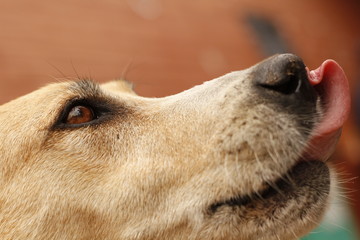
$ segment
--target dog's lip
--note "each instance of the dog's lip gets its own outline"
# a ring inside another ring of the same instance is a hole
[[[315,127],[306,152],[306,158],[324,160],[330,155],[334,149],[341,132],[341,128],[348,117],[350,110],[350,97],[348,81],[346,76],[343,70],[338,63],[333,60],[326,60],[316,69],[311,71],[307,68],[309,82],[314,86],[320,97],[324,108],[324,112],[320,123]]]
[[[234,207],[255,208],[265,210],[266,209],[270,210],[274,207],[281,207],[278,203],[285,203],[290,200],[300,197],[302,191],[307,192],[309,187],[319,189],[315,193],[319,195],[324,194],[328,194],[330,190],[330,172],[327,164],[321,161],[315,161],[300,161],[290,169],[282,176],[272,183],[267,185],[263,190],[252,193],[253,194],[235,196],[226,200],[216,202],[209,207],[210,213],[215,214],[222,206]]]

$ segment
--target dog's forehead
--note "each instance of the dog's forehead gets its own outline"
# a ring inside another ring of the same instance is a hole
[[[88,80],[82,80],[80,81],[70,81],[50,84],[35,91],[4,104],[0,106],[0,119],[10,117],[13,119],[21,119],[32,116],[41,116],[39,115],[50,117],[55,113],[67,102],[75,98],[81,99],[89,97],[104,96],[104,93],[98,84]]]
[[[51,105],[55,108],[56,103],[60,103],[64,100],[76,96],[94,95],[102,93],[98,85],[90,81],[83,80],[81,81],[73,81],[54,83],[48,85],[30,93],[13,100],[0,106],[0,109],[5,109],[10,108],[16,105],[19,106],[28,106],[26,107],[34,106],[38,106]]]
[[[128,100],[127,96],[132,96],[137,95],[131,90],[131,85],[125,81],[119,80],[112,81],[101,85],[91,80],[78,80],[76,81],[67,81],[50,84],[37,90],[2,105],[0,105],[0,121],[4,121],[10,117],[14,122],[18,122],[22,121],[29,122],[24,120],[34,118],[41,119],[50,121],[59,114],[67,103],[76,99],[86,99],[90,98],[95,99],[109,99],[115,96],[123,96]]]
[[[111,92],[121,94],[121,93],[126,94],[135,94],[133,90],[133,84],[125,80],[115,80],[111,81],[101,84],[99,84],[91,80],[79,80],[81,81],[76,81],[70,84],[69,89],[75,93],[82,95],[103,95],[105,91],[106,92]]]
[[[130,82],[126,80],[121,79],[119,80],[114,80],[100,85],[101,89],[112,92],[128,94],[136,95],[136,94],[133,89],[133,84]]]
[[[26,102],[28,106],[33,104],[31,103],[36,103],[45,101],[48,103],[53,101],[51,100],[55,100],[55,102],[61,102],[62,99],[67,99],[73,97],[78,97],[78,98],[90,96],[103,96],[107,92],[115,92],[119,94],[124,93],[129,94],[135,94],[132,89],[132,84],[124,80],[114,80],[103,84],[99,84],[91,80],[83,79],[84,80],[68,81],[53,83],[49,84],[37,90],[13,100],[0,106],[0,108],[6,107],[8,105],[19,104],[15,102]]]
[[[82,80],[78,81],[70,82],[66,90],[70,96],[73,95],[77,96],[81,98],[82,97],[99,96],[103,95],[103,92],[99,84],[96,83],[91,80]]]

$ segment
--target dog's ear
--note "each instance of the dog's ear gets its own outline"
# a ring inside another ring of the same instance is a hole
[[[123,79],[118,79],[120,80],[115,80],[102,84],[101,83],[101,88],[106,89],[104,90],[119,92],[128,93],[136,95],[136,94],[133,89],[133,85],[132,83],[128,81]]]

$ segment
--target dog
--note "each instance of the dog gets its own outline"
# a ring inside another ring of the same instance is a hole
[[[151,239],[243,239],[296,239],[312,230],[322,218],[332,196],[335,174],[327,160],[333,150],[349,110],[348,88],[345,75],[335,61],[327,60],[317,70],[309,71],[300,58],[292,54],[284,54],[271,57],[245,70],[233,72],[175,95],[162,98],[146,98],[136,95],[129,83],[118,79],[101,85],[89,80],[67,81],[52,84],[0,106],[0,239],[98,239],[136,240]]]

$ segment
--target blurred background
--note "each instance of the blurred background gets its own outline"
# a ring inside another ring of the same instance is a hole
[[[353,106],[351,115],[343,130],[343,135],[334,159],[343,176],[343,193],[332,203],[333,207],[323,224],[303,239],[337,239],[346,240],[360,239],[357,234],[360,226],[360,181],[356,178],[360,173],[360,84],[360,2],[356,0],[275,0],[271,1],[257,0],[119,0],[72,0],[52,1],[0,0],[0,104],[27,93],[47,83],[56,81],[60,78],[90,77],[99,82],[124,77],[135,84],[135,89],[138,94],[149,97],[160,97],[176,93],[229,72],[246,68],[275,53],[292,52],[302,57],[309,69],[315,69],[325,60],[329,58],[335,59],[344,69],[350,82]]]

